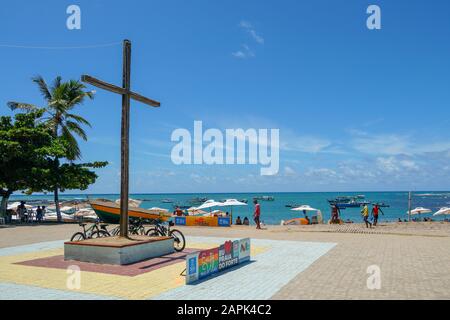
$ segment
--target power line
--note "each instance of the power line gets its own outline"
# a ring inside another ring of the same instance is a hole
[[[9,48],[28,49],[33,49],[54,50],[61,50],[82,49],[86,49],[101,48],[114,46],[123,44],[121,43],[123,42],[112,42],[114,43],[100,44],[95,45],[75,46],[28,46],[22,45],[4,44],[0,44],[0,48]]]

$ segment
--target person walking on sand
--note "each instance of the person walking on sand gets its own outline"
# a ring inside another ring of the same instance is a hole
[[[257,226],[256,225],[256,229],[261,229],[260,222],[260,204],[258,204],[258,202],[255,198],[254,203],[255,207],[254,208],[254,220]]]
[[[369,220],[369,211],[367,203],[363,208],[361,212],[365,223],[367,228],[372,228],[372,224]]]
[[[373,207],[372,211],[373,221],[373,225],[376,226],[378,221],[379,213],[380,211],[384,216],[384,213],[381,209],[378,204],[375,204]]]

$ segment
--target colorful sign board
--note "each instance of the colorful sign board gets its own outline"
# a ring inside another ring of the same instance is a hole
[[[231,225],[231,218],[229,217],[219,217],[199,216],[181,216],[179,217],[175,217],[175,221],[174,221],[176,225],[187,226],[199,226],[220,227],[230,227]]]
[[[189,254],[186,258],[186,284],[189,284],[198,280],[200,280],[229,268],[248,261],[250,260],[250,251],[251,247],[250,242],[250,238],[246,238],[240,240],[228,241],[218,247],[211,249],[196,252]]]

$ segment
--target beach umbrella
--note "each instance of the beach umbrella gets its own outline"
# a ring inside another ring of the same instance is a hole
[[[421,207],[418,207],[412,210],[411,211],[411,215],[421,214],[425,214],[433,212],[429,209]]]
[[[308,205],[302,205],[302,206],[291,209],[291,211],[318,211],[318,209],[313,208]]]
[[[304,213],[306,215],[307,212],[310,211],[318,211],[318,209],[313,208],[308,205],[300,205],[302,206],[291,209],[291,211],[300,211]]]
[[[202,210],[195,207],[190,207],[192,208],[187,209],[188,213],[192,215],[199,215],[207,213],[207,212]]]
[[[223,204],[223,206],[247,206],[247,203],[241,202],[235,199],[227,199]]]
[[[232,207],[235,206],[247,206],[247,203],[241,202],[235,199],[227,199],[223,204],[223,206],[227,206],[231,207],[230,209],[232,215]]]
[[[450,215],[450,208],[448,207],[443,207],[445,208],[441,208],[440,210],[433,214],[433,216],[444,215]]]
[[[208,200],[198,207],[196,208],[199,209],[205,209],[214,207],[219,206],[223,206],[223,204],[222,202],[218,202],[214,200],[210,199],[212,200]]]

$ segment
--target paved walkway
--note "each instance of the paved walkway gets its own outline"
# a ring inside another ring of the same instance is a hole
[[[450,237],[445,235],[448,229],[445,225],[430,224],[419,230],[416,225],[402,227],[413,231],[403,235],[387,230],[391,233],[367,234],[340,232],[318,232],[303,228],[274,226],[259,231],[246,227],[220,228],[190,227],[179,228],[189,237],[189,245],[198,248],[206,248],[225,239],[251,237],[254,248],[252,255],[257,261],[192,286],[184,286],[184,279],[178,275],[184,267],[183,263],[173,264],[163,271],[158,270],[132,277],[121,277],[116,275],[87,272],[83,276],[83,288],[79,291],[68,291],[66,287],[67,273],[63,270],[17,265],[13,263],[62,254],[62,239],[66,239],[80,227],[75,225],[24,227],[0,229],[0,284],[0,298],[30,297],[55,299],[55,297],[79,299],[90,298],[149,299],[186,298],[212,298],[207,292],[221,298],[251,298],[250,291],[256,298],[289,299],[450,299]],[[371,275],[366,270],[371,266],[379,267],[381,286],[379,290],[370,290],[367,286],[367,280]],[[246,294],[245,287],[252,288]],[[437,227],[438,235],[432,232]],[[226,294],[219,289],[224,287]]]
[[[155,297],[155,299],[197,299],[206,300],[210,299],[225,300],[262,300],[269,299],[278,291],[297,275],[304,271],[315,261],[335,246],[333,243],[323,243],[267,240],[253,239],[251,245],[268,248],[265,252],[255,256],[250,263],[233,269],[225,274],[221,274],[200,283],[180,287],[163,294]],[[211,238],[196,238],[196,241],[211,241]],[[219,241],[225,241],[228,239],[224,238]]]

